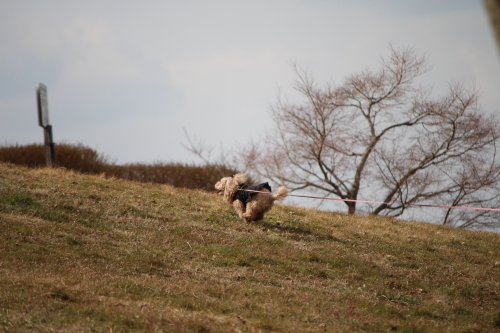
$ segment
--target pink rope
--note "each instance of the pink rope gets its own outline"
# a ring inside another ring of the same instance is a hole
[[[473,210],[484,211],[500,211],[500,208],[485,208],[481,207],[461,206],[436,205],[430,204],[407,204],[407,206],[426,207],[434,208],[453,209]],[[318,199],[325,200],[337,201],[352,202],[369,203],[376,204],[384,204],[389,205],[392,203],[375,201],[365,200],[361,200],[347,199],[337,198],[321,197],[311,196],[297,195],[289,194],[288,196],[304,198]],[[240,189],[240,190],[249,192],[264,193],[268,193],[270,192],[256,191],[252,190]]]

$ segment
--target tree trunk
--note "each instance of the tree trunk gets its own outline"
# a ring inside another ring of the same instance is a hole
[[[348,214],[353,215],[351,214],[355,214],[356,210],[356,202],[348,201],[346,201],[346,203],[348,207]]]

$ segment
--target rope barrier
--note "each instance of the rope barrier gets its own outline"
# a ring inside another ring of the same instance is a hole
[[[500,208],[470,207],[472,206],[454,206],[444,205],[422,204],[412,204],[410,203],[406,206],[425,207],[433,208],[454,209],[470,210],[485,211],[500,211]],[[306,198],[335,201],[352,202],[367,203],[392,205],[388,202],[382,202],[378,201],[350,199],[337,198],[323,197],[312,196],[298,195],[288,194],[288,196],[295,197]],[[261,193],[270,193],[268,192],[258,191],[252,190],[240,189],[241,191]]]

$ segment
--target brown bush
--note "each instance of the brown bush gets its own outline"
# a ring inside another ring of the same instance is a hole
[[[62,167],[84,173],[95,173],[99,174],[105,172],[110,165],[112,165],[108,158],[92,149],[81,144],[74,145],[68,144],[60,144],[55,146],[55,151],[56,167]]]
[[[23,165],[29,167],[40,167],[45,166],[45,154],[43,145],[39,144],[31,144],[22,146],[17,144],[15,145],[0,147],[0,162],[7,162],[19,165]]]
[[[135,181],[166,184],[178,187],[213,191],[215,183],[223,177],[238,173],[233,168],[220,164],[208,164],[201,166],[178,163],[171,163],[157,162],[153,164],[139,164],[139,163],[120,165],[110,162],[108,158],[92,149],[81,144],[71,144],[64,143],[55,145],[55,167],[62,167],[83,173],[100,174],[104,173],[108,177],[113,177]],[[34,168],[45,167],[45,147],[41,144],[17,145],[13,145],[0,147],[0,162],[7,162]]]
[[[94,150],[81,144],[71,144],[63,143],[55,145],[54,150],[56,162],[55,167],[62,167],[84,173],[100,173],[105,172],[106,168],[110,163],[103,155],[98,153]],[[43,167],[46,165],[45,156],[45,149],[43,144],[38,144],[20,145],[17,144],[13,145],[0,147],[0,161],[34,168],[39,167]]]
[[[223,177],[235,174],[237,172],[231,168],[224,165],[214,164],[208,164],[201,166],[191,165],[179,163],[169,163],[157,162],[151,165],[139,164],[113,165],[107,168],[106,175],[129,180],[166,184],[170,184],[172,186],[210,191],[214,191],[214,184]]]

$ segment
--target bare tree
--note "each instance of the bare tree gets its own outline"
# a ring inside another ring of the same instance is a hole
[[[183,128],[184,133],[188,141],[188,145],[181,144],[184,148],[202,160],[206,164],[211,164],[211,155],[214,150],[213,146],[205,144],[204,141],[195,137],[193,138],[190,137],[186,129],[187,128]]]
[[[280,95],[271,112],[276,128],[261,144],[254,144],[243,150],[247,168],[258,174],[286,184],[291,190],[310,189],[345,199],[348,213],[353,214],[357,211],[355,200],[361,197],[374,199],[383,203],[370,206],[369,213],[399,216],[414,204],[439,203],[450,205],[496,206],[500,203],[499,196],[500,166],[495,152],[500,135],[499,119],[482,111],[478,102],[478,93],[475,87],[468,89],[461,83],[451,83],[447,95],[437,98],[433,97],[431,88],[424,88],[416,84],[416,78],[428,71],[426,56],[417,54],[415,49],[407,47],[396,49],[390,47],[390,56],[381,60],[381,69],[375,72],[367,70],[347,77],[342,84],[319,86],[308,73],[293,65],[297,77],[295,87],[305,99],[303,103],[292,103]],[[441,223],[465,227],[496,224],[499,218],[489,211],[461,211],[449,210],[444,212]]]

